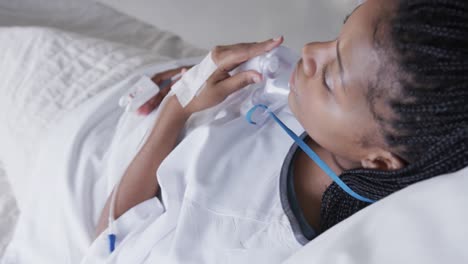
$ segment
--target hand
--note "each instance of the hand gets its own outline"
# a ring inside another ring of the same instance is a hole
[[[262,81],[262,74],[252,70],[238,73],[232,76],[228,73],[242,63],[252,58],[267,52],[279,46],[283,41],[283,36],[275,39],[271,39],[263,42],[251,43],[244,43],[226,46],[217,46],[211,52],[213,61],[218,67],[216,71],[210,76],[201,89],[200,94],[193,98],[191,102],[186,106],[185,110],[188,115],[201,111],[214,106],[222,102],[231,94],[253,83],[257,83]]]
[[[178,80],[175,80],[167,87],[163,89],[156,95],[149,100],[139,108],[138,107],[137,113],[141,115],[147,115],[157,108],[165,97],[169,92],[171,88]],[[155,84],[160,85],[162,81],[171,78],[180,72],[184,72],[194,66],[186,66],[174,69],[159,73],[153,76],[152,80]]]

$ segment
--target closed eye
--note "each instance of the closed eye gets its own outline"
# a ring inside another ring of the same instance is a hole
[[[351,13],[346,16],[343,22],[343,24],[345,24],[350,16],[358,9],[362,6],[364,5],[362,4],[361,4],[357,6]]]
[[[328,84],[327,85],[326,77],[327,69],[328,65],[327,65],[323,67],[322,70],[322,80],[323,84],[329,92],[332,92]]]
[[[348,14],[347,16],[346,14],[345,20],[344,18],[343,24],[346,24],[347,21],[351,15],[352,14]]]

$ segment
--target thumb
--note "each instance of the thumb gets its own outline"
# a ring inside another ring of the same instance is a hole
[[[157,108],[161,102],[165,95],[164,96],[161,92],[159,93],[137,109],[137,113],[140,115],[147,115]]]
[[[252,71],[247,71],[241,72],[236,74],[231,77],[224,80],[219,83],[220,88],[224,90],[227,95],[229,95],[251,84],[256,83],[260,83],[262,80],[262,75],[259,73],[255,71],[251,70]]]

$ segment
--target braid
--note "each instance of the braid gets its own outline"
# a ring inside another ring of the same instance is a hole
[[[360,194],[375,200],[381,199],[414,183],[437,176],[457,171],[468,165],[468,2],[461,0],[399,0],[399,5],[395,14],[390,21],[390,32],[392,49],[396,56],[395,61],[399,67],[397,75],[401,88],[400,98],[389,99],[389,104],[396,117],[392,120],[386,120],[372,109],[375,118],[382,128],[388,123],[392,129],[382,129],[387,145],[391,148],[401,150],[399,154],[410,163],[405,167],[395,171],[384,171],[361,169],[345,171],[340,177],[348,186]],[[368,205],[349,196],[337,184],[332,183],[322,196],[321,221],[321,231],[324,231]],[[369,93],[375,92],[376,87],[370,87]]]

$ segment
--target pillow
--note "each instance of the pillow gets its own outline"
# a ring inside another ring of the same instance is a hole
[[[369,264],[419,263],[424,264],[455,263],[468,263],[468,252],[465,248],[468,244],[468,212],[467,208],[468,200],[468,167],[458,172],[433,178],[410,186],[366,208],[332,228],[309,243],[289,259],[285,264],[316,263]]]

